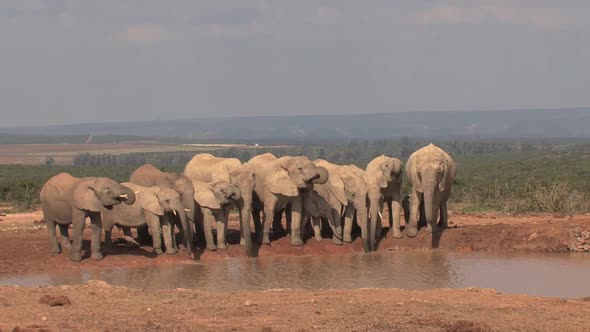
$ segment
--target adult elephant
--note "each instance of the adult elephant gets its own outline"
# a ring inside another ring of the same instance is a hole
[[[112,228],[116,225],[125,226],[125,232],[129,232],[129,228],[149,227],[150,232],[153,236],[153,249],[155,253],[159,255],[163,253],[161,245],[161,238],[163,234],[167,254],[176,254],[177,251],[173,242],[173,224],[174,220],[173,216],[178,216],[184,229],[191,229],[191,225],[188,223],[183,205],[180,199],[180,195],[174,189],[157,186],[147,187],[140,186],[132,183],[123,183],[123,185],[133,190],[136,194],[136,200],[134,204],[128,205],[119,205],[112,208],[103,210],[103,224],[105,231],[105,245],[112,245],[111,236]]]
[[[451,187],[455,178],[456,172],[456,165],[452,158],[444,151],[440,148],[431,144],[413,153],[410,157],[406,165],[406,170],[409,181],[412,187],[410,198],[410,216],[406,234],[410,237],[416,236],[418,223],[420,216],[420,207],[423,203],[424,218],[427,222],[428,229],[434,234],[439,234],[441,230],[447,227],[448,223],[447,204],[451,191]],[[440,225],[437,221],[440,213]]]
[[[48,229],[51,247],[50,252],[56,254],[60,252],[60,248],[57,243],[56,236],[56,224],[60,226],[61,238],[61,246],[70,250],[70,259],[74,261],[81,261],[81,255],[82,237],[86,218],[90,217],[92,230],[91,258],[99,260],[103,258],[100,248],[102,226],[101,209],[111,209],[122,202],[129,204],[133,204],[135,200],[135,193],[131,188],[124,186],[109,178],[99,177],[78,178],[66,173],[61,173],[49,179],[44,185],[41,191],[40,196],[44,219]],[[69,224],[73,224],[73,242],[71,245],[68,238],[68,230]]]
[[[131,174],[129,182],[146,187],[159,186],[174,189],[180,195],[180,199],[184,207],[186,217],[189,224],[193,224],[194,207],[194,189],[191,182],[188,178],[181,174],[170,172],[163,172],[151,164],[145,164],[137,169]],[[184,245],[187,250],[192,253],[192,227],[190,228],[181,230]],[[137,229],[139,237],[144,239],[149,236],[145,227]],[[174,224],[184,227],[180,221],[176,219]],[[176,247],[176,240],[174,244]]]
[[[366,167],[366,177],[369,188],[370,213],[371,241],[374,250],[379,236],[381,235],[382,216],[382,212],[385,202],[388,207],[390,230],[392,237],[397,238],[403,238],[400,228],[402,192],[402,162],[398,159],[382,155],[373,159]]]
[[[254,190],[253,203],[253,217],[257,235],[262,244],[270,244],[270,227],[274,214],[290,206],[291,226],[291,245],[297,246],[303,244],[301,237],[302,193],[306,190],[313,189],[314,184],[324,184],[328,179],[328,172],[325,168],[316,165],[306,157],[300,156],[295,157],[289,156],[278,158],[268,152],[254,157],[248,161],[248,166],[254,170],[256,183]],[[260,217],[261,210],[263,214],[261,221]]]
[[[254,171],[246,165],[243,165],[237,158],[220,158],[206,153],[195,155],[186,165],[183,174],[192,181],[209,182],[225,181],[237,186],[241,194],[239,199],[235,200],[235,204],[239,212],[241,237],[240,244],[245,246],[248,254],[252,255],[252,243],[250,225],[250,219],[252,203],[252,197],[255,184],[255,180]]]
[[[231,205],[241,200],[241,196],[240,189],[235,185],[225,181],[218,181],[209,183],[198,181],[193,181],[193,185],[195,189],[194,197],[196,204],[195,214],[194,217],[196,229],[203,229],[206,242],[206,247],[208,250],[227,249],[227,226]],[[211,222],[215,222],[217,231],[217,245],[215,244],[211,227]]]

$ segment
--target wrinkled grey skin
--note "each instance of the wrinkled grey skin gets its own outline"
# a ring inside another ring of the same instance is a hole
[[[254,170],[256,182],[254,190],[252,213],[258,239],[263,244],[270,244],[270,227],[275,213],[290,207],[291,233],[290,244],[297,246],[302,245],[301,232],[302,202],[302,194],[307,190],[312,190],[314,185],[325,183],[328,179],[328,172],[325,168],[317,166],[307,158],[302,156],[294,157],[289,156],[278,158],[268,153],[254,157],[248,162],[248,166]],[[263,212],[262,219],[259,212]]]
[[[147,164],[140,167],[133,172],[130,177],[130,182],[136,184],[146,187],[159,186],[176,190],[180,196],[181,201],[184,207],[188,225],[192,225],[195,206],[194,205],[194,189],[190,180],[183,175],[169,172],[163,172],[151,164]],[[174,224],[180,227],[183,240],[184,247],[194,256],[192,241],[193,234],[192,227],[185,227],[179,218],[175,218]],[[146,228],[139,228],[138,233],[142,230],[145,238]],[[176,241],[173,241],[174,246],[176,246]]]
[[[364,178],[365,171],[353,165],[336,165],[324,160],[314,160],[314,164],[327,168],[329,175],[329,180],[324,184],[316,185],[314,189],[329,205],[331,209],[328,220],[334,233],[333,242],[336,244],[342,244],[342,239],[346,242],[351,243],[352,222],[355,216],[361,229],[361,235],[365,252],[370,252],[371,250],[368,226],[368,215],[367,184]],[[342,235],[341,222],[341,217],[344,217],[344,232]],[[314,232],[319,228],[314,224]],[[321,206],[320,202],[316,206]],[[304,211],[309,209],[304,207]]]
[[[393,238],[403,238],[400,227],[402,192],[402,171],[403,167],[402,162],[398,159],[382,155],[373,159],[366,167],[366,176],[368,187],[368,194],[370,205],[369,217],[371,246],[372,250],[376,250],[377,241],[381,234],[381,230],[382,222],[381,218],[384,205],[385,202],[388,207],[390,227],[390,232]]]
[[[197,181],[193,181],[195,192],[194,198],[196,203],[195,216],[194,214],[195,227],[198,231],[203,230],[206,242],[206,249],[213,250],[219,249],[224,250],[228,248],[227,237],[227,224],[229,219],[230,207],[241,199],[241,194],[239,188],[235,185],[225,181],[220,181],[208,183]],[[211,222],[215,222],[217,230],[217,245],[215,244],[211,227]]]
[[[115,206],[111,209],[103,209],[103,224],[105,231],[105,245],[112,246],[111,237],[112,228],[116,225],[125,226],[127,229],[148,226],[150,231],[153,235],[153,249],[155,253],[159,255],[163,253],[161,245],[161,238],[163,234],[167,254],[176,254],[177,250],[173,244],[173,217],[178,216],[183,224],[189,227],[183,205],[180,199],[180,195],[174,190],[170,188],[164,188],[159,186],[145,187],[130,183],[122,183],[127,187],[131,188],[136,193],[136,199],[133,205],[119,205]]]
[[[184,171],[184,175],[192,181],[208,182],[225,181],[235,185],[239,188],[242,197],[235,203],[240,215],[240,227],[241,239],[240,244],[245,246],[247,254],[250,256],[254,255],[251,236],[250,219],[252,203],[252,197],[255,184],[255,180],[254,171],[247,166],[242,164],[237,158],[219,158],[207,153],[195,155],[186,165]]]
[[[51,253],[60,253],[60,248],[57,244],[55,226],[59,224],[61,235],[61,246],[70,250],[70,259],[74,261],[81,261],[82,236],[85,225],[85,220],[88,216],[91,221],[92,232],[91,253],[91,258],[98,260],[103,258],[100,248],[102,226],[101,209],[111,209],[122,202],[133,204],[135,200],[134,190],[122,185],[111,179],[100,177],[76,178],[67,173],[61,173],[47,180],[42,189],[40,195],[42,208],[49,234],[51,249]],[[73,223],[73,241],[71,246],[68,237],[68,225]]]
[[[456,167],[455,163],[449,155],[441,149],[431,144],[413,153],[410,157],[406,165],[406,172],[412,188],[410,195],[410,212],[409,225],[407,226],[406,235],[410,237],[416,236],[418,223],[420,219],[420,207],[422,203],[424,207],[424,218],[427,222],[428,228],[433,234],[433,238],[448,226],[447,204],[451,191],[451,187],[454,181],[456,173]],[[438,220],[440,212],[440,224]]]

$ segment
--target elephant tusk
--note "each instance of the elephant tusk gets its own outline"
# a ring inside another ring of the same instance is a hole
[[[172,210],[173,213],[176,217],[177,213],[176,210]]]
[[[189,212],[192,210],[188,209],[185,208],[185,210],[184,208],[185,212]]]
[[[141,192],[139,191],[134,191],[134,194],[139,194]]]
[[[128,199],[128,195],[126,194],[122,194],[118,196],[118,198],[123,199]]]
[[[380,220],[383,220],[383,216],[381,212],[381,211],[378,212],[380,218],[382,219]]]

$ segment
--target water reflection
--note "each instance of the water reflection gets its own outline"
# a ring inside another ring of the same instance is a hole
[[[112,284],[144,289],[161,289],[190,288],[218,292],[280,288],[327,289],[336,288],[401,288],[410,289],[488,287],[503,292],[562,297],[580,297],[590,295],[590,255],[499,255],[449,253],[444,251],[414,252],[383,252],[366,255],[359,254],[305,257],[281,257],[250,259],[229,259],[225,261],[176,265],[163,265],[146,268],[132,269],[120,268],[104,270],[62,271],[52,273],[9,277],[0,277],[0,285],[40,286],[84,283],[90,279],[104,280]]]

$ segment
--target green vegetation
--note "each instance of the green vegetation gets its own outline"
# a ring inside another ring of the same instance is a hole
[[[452,153],[458,165],[458,173],[451,200],[465,206],[464,212],[500,211],[515,212],[585,213],[590,211],[590,144],[499,142],[435,142]],[[103,155],[81,154],[75,158],[75,166],[42,165],[36,166],[26,166],[0,165],[0,203],[13,206],[20,210],[32,209],[38,202],[38,194],[41,187],[48,178],[60,172],[68,172],[76,176],[107,176],[119,181],[126,181],[133,170],[144,163],[151,163],[168,171],[181,171],[194,152],[180,151],[176,152],[112,154]],[[341,164],[354,163],[363,168],[369,160],[381,154],[400,156],[404,162],[411,152],[424,145],[425,141],[402,140],[356,141],[339,144],[324,143],[312,146],[296,146],[280,148],[265,148],[249,149],[231,148],[209,152],[222,157],[235,157],[245,161],[257,154],[271,152],[278,156],[285,155],[305,155],[313,159],[322,158]],[[405,191],[409,192],[406,180]]]

